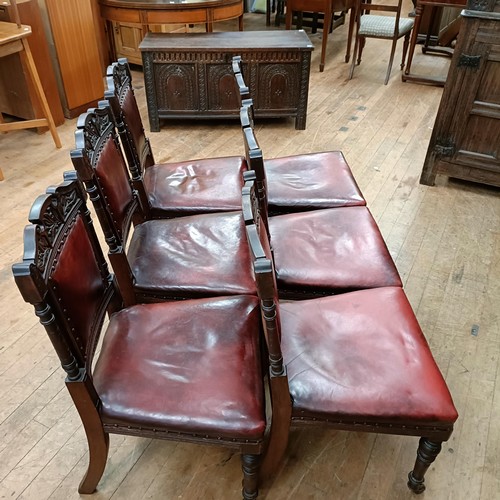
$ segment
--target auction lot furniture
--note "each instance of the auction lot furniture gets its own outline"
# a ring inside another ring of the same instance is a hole
[[[437,174],[443,174],[467,180],[500,186],[500,5],[497,1],[496,12],[487,12],[464,10],[460,35],[453,57],[449,73],[436,119],[420,181],[422,184],[433,185]]]
[[[146,92],[151,131],[159,131],[161,118],[224,118],[237,117],[239,113],[239,98],[235,91],[231,62],[233,55],[241,55],[245,77],[254,101],[256,117],[281,117],[294,116],[296,129],[305,129],[312,44],[304,31],[227,32],[175,34],[148,33],[141,44]]]
[[[205,24],[207,33],[212,31],[214,22],[238,18],[239,30],[243,31],[243,21],[244,5],[243,0],[152,0],[148,1],[126,0],[99,0],[102,17],[108,21],[109,42],[113,50],[112,58],[127,57],[131,63],[141,64],[138,46],[152,25],[181,24]]]

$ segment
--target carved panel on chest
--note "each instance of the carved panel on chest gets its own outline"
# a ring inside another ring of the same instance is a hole
[[[159,131],[160,119],[181,118],[238,118],[239,100],[232,71],[231,60],[234,55],[242,56],[244,76],[254,102],[256,117],[274,117],[291,116],[296,118],[296,129],[305,129],[311,52],[313,47],[304,31],[230,32],[185,34],[157,34],[149,33],[141,44],[146,91],[151,131]]]

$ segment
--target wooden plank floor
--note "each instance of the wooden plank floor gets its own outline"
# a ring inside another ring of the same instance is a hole
[[[500,190],[438,177],[437,187],[420,186],[418,181],[442,89],[402,83],[397,62],[402,50],[399,45],[389,86],[383,85],[389,51],[389,43],[368,39],[363,60],[352,81],[347,81],[348,67],[343,61],[348,27],[343,26],[330,35],[325,72],[319,74],[320,34],[310,36],[316,47],[312,62],[307,130],[295,131],[293,120],[258,121],[256,134],[267,157],[321,150],[343,150],[386,240],[405,283],[406,291],[453,394],[460,415],[455,432],[427,474],[427,491],[420,498],[491,500],[500,498]],[[58,128],[64,148],[56,151],[49,135],[24,130],[0,136],[0,162],[6,179],[0,186],[0,498],[47,499],[77,499],[77,487],[88,462],[85,435],[63,383],[63,372],[45,333],[31,309],[22,300],[14,284],[10,268],[22,256],[22,232],[31,203],[49,185],[61,182],[63,171],[71,169],[69,153],[74,144],[75,119]],[[272,482],[261,489],[260,499],[413,499],[406,487],[406,475],[414,463],[417,438],[303,429],[292,431],[287,460]],[[116,436],[111,436],[111,455],[94,499],[240,499],[241,472],[238,454],[222,449]],[[168,122],[159,133],[149,134],[158,160],[166,161],[242,153],[243,147],[237,122]],[[416,54],[414,71],[445,74],[449,60]],[[136,72],[135,82],[145,124],[147,117],[141,72]],[[264,15],[246,15],[246,29],[265,29]],[[471,333],[473,325],[479,326],[477,336]],[[235,23],[227,23],[224,28],[236,29]]]

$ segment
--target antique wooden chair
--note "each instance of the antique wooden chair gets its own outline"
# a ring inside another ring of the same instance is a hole
[[[322,35],[322,45],[320,61],[320,72],[324,71],[328,35],[333,18],[334,12],[346,12],[354,8],[355,4],[355,0],[286,0],[286,14],[285,21],[287,30],[291,29],[293,13],[297,12],[301,13],[306,12],[320,13],[324,14],[324,19]],[[349,27],[345,60],[347,63],[349,60],[351,47],[352,31],[353,28],[350,22]],[[351,16],[352,19],[352,11]]]
[[[244,159],[240,156],[203,159],[169,163],[155,163],[151,145],[144,131],[132,84],[132,79],[127,60],[123,58],[107,67],[107,90],[105,96],[113,111],[132,178],[134,187],[139,193],[144,203],[148,200],[153,218],[161,218],[235,210],[240,209],[241,173],[247,168]]]
[[[13,10],[15,23],[9,22],[0,22],[0,58],[16,53],[19,53],[23,64],[31,81],[36,96],[39,101],[43,117],[34,119],[11,122],[4,122],[2,114],[0,112],[0,133],[16,130],[40,127],[48,127],[57,148],[61,148],[62,146],[38,73],[33,58],[27,38],[31,35],[31,27],[26,25],[21,24],[19,13],[17,6],[16,0],[9,0]],[[3,173],[0,167],[0,181],[4,179]]]
[[[241,211],[204,214],[168,219],[150,219],[151,209],[141,204],[142,200],[131,186],[130,178],[120,147],[112,115],[108,105],[81,115],[77,121],[76,148],[71,153],[72,161],[80,179],[84,183],[94,205],[109,247],[109,257],[126,303],[207,296],[242,294],[255,294],[255,285],[252,278],[251,263],[246,242]],[[129,237],[132,221],[136,224],[133,233]],[[239,204],[241,208],[241,192]]]
[[[265,183],[251,180],[252,170],[244,174],[247,180],[243,191],[242,210],[246,225],[262,219],[267,226],[274,255],[280,296],[296,299],[382,286],[403,286],[400,277],[378,227],[366,206],[340,207],[279,215],[268,217],[265,188]],[[253,147],[256,142],[251,129],[247,128],[244,132],[245,142],[252,145],[247,160],[250,168],[255,167],[255,171],[263,170],[263,162],[261,150]]]
[[[388,83],[391,71],[398,39],[404,37],[403,51],[401,65],[401,70],[403,69],[408,48],[410,36],[414,23],[414,19],[401,17],[402,0],[397,0],[397,5],[395,5],[393,0],[392,4],[371,3],[370,1],[357,0],[355,14],[350,20],[350,31],[352,34],[352,25],[356,23],[354,53],[348,78],[352,80],[355,64],[360,64],[363,49],[365,44],[366,38],[376,38],[392,40],[392,43],[387,72],[384,84]],[[392,13],[396,15],[386,15],[386,13]],[[380,11],[383,15],[377,15]]]
[[[457,414],[451,396],[403,290],[399,287],[387,287],[356,291],[340,295],[307,300],[279,302],[271,254],[263,224],[259,228],[253,224],[246,228],[254,261],[254,268],[270,362],[269,371],[272,407],[272,419],[269,448],[262,465],[262,478],[272,476],[285,453],[290,426],[319,425],[341,430],[420,436],[415,466],[408,476],[408,487],[418,494],[425,489],[424,474],[441,450],[441,443],[450,437]]]
[[[66,385],[82,420],[89,446],[89,465],[78,491],[83,494],[93,493],[104,472],[108,453],[110,433],[219,445],[239,450],[242,455],[243,475],[243,499],[254,499],[257,495],[258,472],[266,424],[259,347],[260,316],[257,297],[247,295],[136,305],[122,308],[122,299],[109,272],[85,203],[85,194],[79,182],[73,181],[48,189],[46,194],[37,198],[28,217],[32,224],[25,229],[23,262],[13,265],[15,281],[25,301],[31,303],[46,330],[67,375]],[[94,356],[107,311],[109,318],[98,359],[94,366]]]
[[[271,159],[266,159],[262,173],[267,177],[269,210],[271,214],[305,211],[321,208],[329,208],[345,206],[364,206],[366,202],[341,151],[329,151],[331,152],[308,153]],[[253,101],[249,97],[248,87],[245,85],[243,77],[238,71],[241,67],[241,60],[234,58],[233,63],[239,94],[242,98],[240,112],[240,121],[243,132],[246,128],[254,129],[253,112]]]

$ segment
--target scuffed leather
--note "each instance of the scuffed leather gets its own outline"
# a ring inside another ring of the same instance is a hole
[[[241,192],[243,184],[243,171],[247,170],[246,163],[243,157],[233,156],[153,165],[145,170],[143,179],[145,188],[150,202],[152,216],[156,218],[198,214],[202,213],[241,210]]]
[[[130,133],[137,152],[140,155],[144,148],[146,142],[146,138],[141,118],[135,97],[131,87],[129,88],[125,95],[125,97],[121,107],[123,114],[124,120]],[[146,166],[153,162],[148,158],[146,160]]]
[[[176,219],[146,221],[135,228],[127,255],[136,280],[136,289],[148,293],[160,293],[183,297],[210,296],[240,294],[256,294],[256,286],[253,278],[251,257],[246,239],[244,225],[241,212],[206,214]]]
[[[363,197],[348,165],[342,153],[338,151],[331,152],[311,153],[266,160],[265,165],[267,179],[269,208],[271,212],[301,211],[322,208],[330,208],[344,206],[367,205]]]
[[[293,399],[293,417],[305,416],[342,419],[346,422],[391,422],[408,425],[453,423],[458,416],[450,394],[403,290],[395,287],[359,291],[332,297],[295,302],[282,303],[280,309],[282,328],[282,347],[288,375],[290,391]]]
[[[401,286],[402,284],[397,270],[376,223],[367,208],[362,206],[354,206],[275,216],[269,219],[271,242],[274,252],[278,285],[279,289],[324,289],[328,291],[342,291],[385,286]]]
[[[94,383],[102,403],[101,417],[106,424],[140,426],[147,428],[214,435],[230,438],[262,439],[265,427],[263,389],[259,358],[259,310],[257,297],[237,296],[142,305],[138,305],[121,311],[111,317],[94,374]]]

